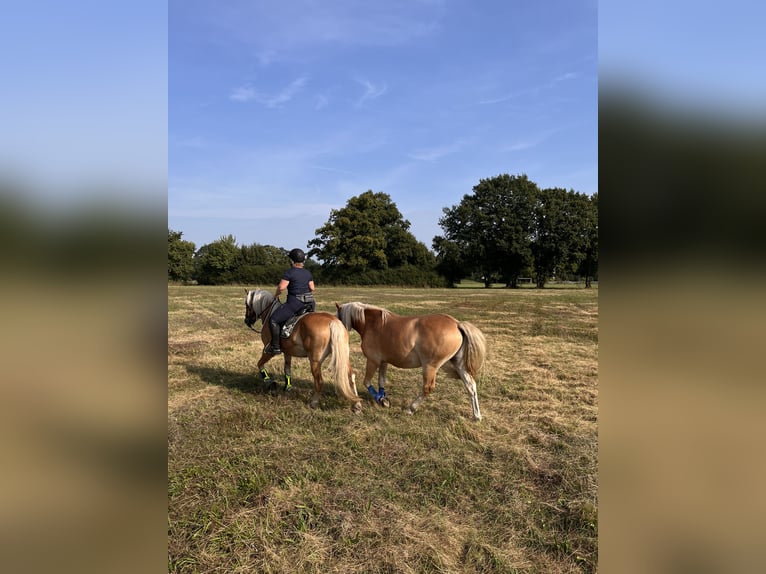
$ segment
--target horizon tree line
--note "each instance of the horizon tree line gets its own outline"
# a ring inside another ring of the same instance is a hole
[[[487,287],[499,282],[510,288],[519,288],[520,279],[529,277],[539,289],[551,280],[583,278],[587,288],[598,275],[598,192],[591,196],[562,188],[540,188],[525,175],[502,174],[479,182],[457,205],[443,208],[439,224],[444,234],[433,238],[432,251],[409,232],[410,226],[388,194],[370,190],[349,199],[343,208],[331,210],[328,220],[308,243],[306,267],[310,269],[317,280],[326,284],[387,285],[453,287],[463,279],[479,280]],[[287,254],[285,248],[258,244],[239,246],[231,234],[198,248],[193,243],[182,239],[183,232],[168,229],[168,280],[205,284],[258,283],[272,284],[278,281],[284,271]]]

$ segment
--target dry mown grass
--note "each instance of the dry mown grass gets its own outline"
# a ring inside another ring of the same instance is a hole
[[[294,394],[264,394],[255,370],[262,344],[245,326],[242,287],[169,287],[168,309],[168,550],[169,572],[591,572],[597,571],[597,429],[598,291],[578,289],[404,290],[377,288],[320,288],[318,310],[334,311],[334,302],[361,301],[378,304],[400,314],[443,312],[474,323],[486,334],[490,351],[478,384],[483,421],[473,422],[468,398],[461,382],[439,375],[436,390],[414,416],[405,415],[402,408],[418,394],[420,371],[389,368],[387,389],[392,407],[384,410],[366,401],[363,415],[352,415],[349,405],[336,397],[332,383],[326,383],[321,408],[313,410],[307,405],[312,386],[306,359],[293,361]],[[351,333],[352,358],[361,395],[364,369],[358,334]],[[282,360],[271,360],[270,371],[281,376]]]

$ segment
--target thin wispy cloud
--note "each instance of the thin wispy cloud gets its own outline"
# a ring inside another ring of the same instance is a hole
[[[256,96],[256,101],[265,105],[268,107],[276,107],[290,101],[295,95],[299,93],[307,81],[307,77],[300,77],[295,80],[277,94],[270,96]]]
[[[206,143],[205,139],[200,136],[194,136],[176,140],[175,142],[177,146],[188,148],[201,148],[205,147]]]
[[[521,151],[527,149],[533,148],[535,147],[544,141],[544,138],[539,138],[535,140],[520,141],[509,145],[500,149],[501,152],[508,152]]]
[[[465,147],[467,141],[463,140],[459,140],[448,145],[432,147],[433,148],[422,148],[414,151],[407,155],[408,157],[419,161],[434,162],[446,156],[456,153]]]
[[[549,139],[555,134],[564,131],[570,127],[572,127],[568,125],[557,126],[557,127],[542,131],[537,135],[524,139],[520,140],[509,145],[503,146],[498,149],[501,153],[520,151],[537,147]]]
[[[530,86],[523,90],[519,90],[499,96],[482,99],[476,102],[476,105],[493,105],[507,102],[517,98],[521,98],[533,95],[539,95],[542,91],[556,87],[559,83],[574,80],[580,77],[578,73],[569,72],[558,75],[546,83]]]
[[[322,94],[320,94],[316,96],[315,110],[320,110],[326,107],[329,103],[329,98]]]
[[[252,100],[255,96],[255,91],[252,87],[248,86],[243,86],[234,89],[230,94],[229,98],[234,101],[241,102],[246,102]]]
[[[354,106],[358,108],[363,106],[368,101],[377,99],[386,93],[388,88],[386,84],[380,85],[376,85],[365,79],[357,79],[357,82],[364,88],[364,92],[360,98],[356,102]]]
[[[509,100],[513,98],[513,95],[508,95],[506,96],[481,100],[476,103],[479,105],[490,105],[504,102]]]
[[[265,67],[269,65],[276,60],[276,53],[274,50],[266,49],[261,51],[256,54],[256,60],[261,67]]]
[[[493,97],[484,98],[476,102],[476,105],[492,105],[507,102],[518,98],[522,98],[538,92],[540,88],[538,87],[530,87],[522,90],[517,90]]]
[[[564,81],[576,79],[578,76],[578,74],[571,72],[567,72],[555,78],[554,77],[553,84],[558,83]]]
[[[317,165],[308,165],[309,168],[328,172],[349,175],[357,175],[356,173],[348,170],[339,169],[325,166]]]
[[[302,89],[309,79],[304,76],[298,78],[277,93],[269,95],[258,92],[253,87],[248,85],[236,88],[230,94],[230,99],[237,102],[245,103],[250,101],[254,101],[270,108],[278,107],[292,100]]]

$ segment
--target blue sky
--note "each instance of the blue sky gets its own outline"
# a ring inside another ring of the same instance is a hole
[[[411,225],[410,231],[430,249],[433,237],[443,232],[437,223],[443,208],[456,204],[482,179],[505,173],[526,175],[543,187],[563,187],[590,194],[598,190],[597,153],[597,2],[565,0],[550,2],[442,0],[390,0],[379,2],[293,0],[289,2],[170,0],[168,16],[168,226],[200,246],[232,233],[240,244],[258,243],[303,248],[330,216],[330,210],[344,207],[348,199],[369,190],[387,193]]]

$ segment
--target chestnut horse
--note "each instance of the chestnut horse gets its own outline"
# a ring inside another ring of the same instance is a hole
[[[314,408],[318,406],[323,382],[321,368],[323,361],[332,354],[332,367],[336,392],[352,402],[352,410],[358,413],[361,409],[361,400],[356,393],[355,380],[349,358],[349,341],[348,332],[342,323],[333,314],[324,312],[311,312],[301,318],[294,328],[289,338],[280,340],[284,356],[285,390],[290,386],[292,357],[308,357],[314,384],[314,392],[310,405]],[[269,318],[273,310],[279,306],[279,302],[268,290],[246,290],[245,307],[245,324],[255,331],[252,326],[259,318],[264,326],[269,324]],[[263,352],[257,366],[264,383],[273,382],[264,366],[274,355]],[[260,332],[264,348],[270,343],[271,336],[269,328],[263,328]]]
[[[352,302],[341,305],[336,304],[338,317],[348,329],[355,329],[361,337],[362,350],[367,359],[364,385],[379,403],[385,403],[385,393],[386,371],[388,364],[405,369],[421,367],[423,379],[423,389],[419,396],[409,405],[407,412],[412,415],[435,388],[437,371],[444,366],[449,376],[461,379],[469,395],[475,421],[481,419],[475,377],[483,363],[486,352],[486,339],[478,328],[467,322],[461,322],[446,314],[434,314],[418,316],[400,316],[380,307],[358,302]],[[369,383],[378,369],[378,389],[377,394]]]

